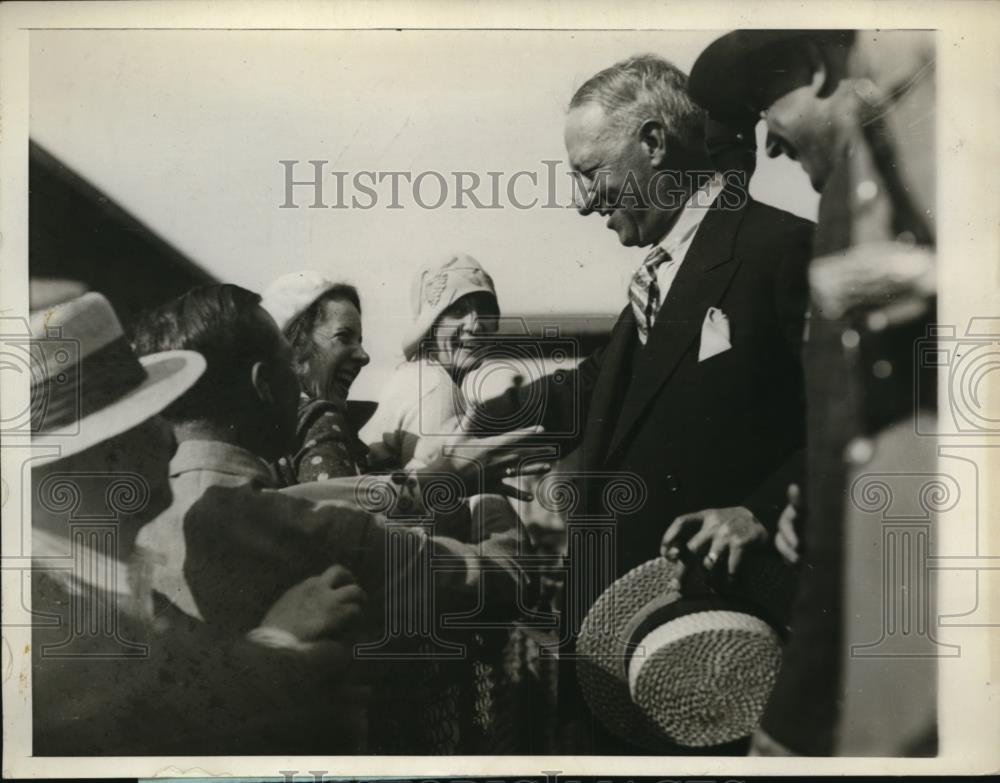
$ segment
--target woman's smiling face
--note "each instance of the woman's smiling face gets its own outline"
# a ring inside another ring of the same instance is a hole
[[[321,305],[312,334],[314,348],[310,363],[310,372],[314,383],[322,393],[324,399],[336,401],[346,401],[351,386],[363,367],[369,363],[370,357],[362,346],[362,328],[361,315],[357,307],[350,301],[338,298],[324,301]]]
[[[496,333],[498,326],[498,306],[495,298],[487,292],[476,292],[461,297],[457,300],[439,316],[433,327],[433,359],[454,375],[468,372],[481,362],[482,356],[477,356],[476,342],[481,336]]]

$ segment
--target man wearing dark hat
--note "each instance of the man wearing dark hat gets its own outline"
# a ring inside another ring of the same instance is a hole
[[[898,725],[920,725],[923,706],[888,718],[884,701],[853,709],[844,703],[850,664],[843,666],[843,607],[853,583],[868,584],[879,563],[845,562],[843,550],[851,534],[850,511],[842,500],[849,477],[880,451],[908,454],[907,469],[934,469],[921,461],[919,444],[913,440],[912,388],[887,386],[887,374],[858,373],[853,355],[874,356],[897,377],[911,380],[912,345],[933,313],[934,178],[933,173],[933,38],[929,33],[785,30],[739,30],[725,35],[706,48],[692,68],[691,95],[717,119],[754,111],[767,122],[769,155],[785,154],[799,162],[822,197],[811,274],[812,318],[806,354],[809,425],[807,506],[811,510],[804,543],[805,574],[785,662],[754,745],[759,753],[827,754],[838,751],[876,756],[898,753],[903,742]],[[781,520],[790,535],[778,537],[785,555],[798,558],[798,536],[788,523],[803,511],[790,506]],[[868,737],[852,746],[852,722]],[[803,467],[786,473],[787,480],[802,483]],[[899,666],[882,671],[884,683],[896,676]],[[906,346],[907,356],[892,352],[892,343]],[[869,447],[851,449],[852,437]],[[934,674],[920,679],[922,689]]]
[[[32,437],[42,456],[32,462],[33,752],[35,756],[274,754],[353,752],[363,748],[365,721],[363,695],[337,686],[351,665],[351,645],[341,633],[359,616],[363,595],[344,568],[332,569],[298,584],[261,609],[248,636],[212,632],[150,589],[146,573],[132,560],[137,530],[171,502],[167,463],[177,444],[160,412],[195,384],[206,368],[203,357],[192,351],[160,352],[138,359],[130,348],[110,304],[99,294],[91,293],[32,316]],[[343,710],[330,714],[330,699],[340,700]]]

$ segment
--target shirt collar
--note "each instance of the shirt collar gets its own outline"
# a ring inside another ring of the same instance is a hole
[[[673,258],[677,259],[679,250],[692,238],[711,207],[723,189],[724,179],[720,173],[715,172],[709,180],[702,186],[694,191],[685,204],[677,220],[668,233],[658,244],[662,248]]]
[[[170,473],[172,478],[182,473],[194,471],[210,471],[244,477],[272,487],[275,483],[271,472],[263,461],[244,448],[220,441],[200,440],[188,440],[180,443],[176,453],[170,463]]]
[[[304,392],[300,392],[299,403],[299,412],[316,402],[322,402],[330,405],[342,413],[346,415],[347,409],[347,405],[345,400],[331,399],[321,399],[317,397],[312,397]]]

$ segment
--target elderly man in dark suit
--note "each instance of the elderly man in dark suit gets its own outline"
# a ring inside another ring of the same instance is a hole
[[[647,54],[617,63],[587,80],[572,97],[564,136],[570,163],[577,176],[580,215],[602,215],[623,245],[636,248],[634,274],[623,309],[606,346],[581,364],[574,383],[562,383],[560,389],[573,389],[583,409],[567,404],[551,384],[544,418],[552,431],[569,432],[575,421],[585,514],[600,513],[608,478],[628,472],[643,482],[645,501],[616,516],[613,557],[605,550],[587,558],[569,536],[563,660],[572,660],[572,639],[593,599],[613,576],[598,561],[614,562],[618,576],[658,554],[664,533],[675,518],[686,531],[675,540],[702,554],[706,568],[735,571],[746,548],[769,539],[785,498],[785,485],[768,479],[804,442],[804,394],[800,353],[806,305],[806,265],[811,253],[812,223],[749,198],[744,171],[718,172],[706,152],[705,115],[687,96],[685,75],[667,61]],[[564,670],[560,685],[565,714],[578,715],[569,749],[578,752],[636,752],[608,736],[578,703],[570,671]],[[524,400],[536,393],[527,385],[506,398]],[[690,518],[680,516],[701,509],[712,510]]]
[[[711,507],[688,546],[707,548],[706,565],[712,567],[726,553],[732,571],[746,545],[766,538],[776,515],[763,510],[783,506],[783,495],[773,499],[766,490],[770,474],[804,443],[803,382],[799,357],[806,304],[806,265],[810,255],[811,223],[751,199],[739,180],[714,171],[705,151],[704,114],[687,96],[685,75],[662,59],[643,55],[602,70],[579,88],[569,107],[565,138],[570,161],[583,186],[580,214],[600,214],[624,245],[642,248],[626,304],[605,349],[582,370],[593,377],[580,449],[584,471],[632,471],[646,484],[647,502],[618,523],[619,568],[629,568],[656,554],[668,523],[684,513]]]

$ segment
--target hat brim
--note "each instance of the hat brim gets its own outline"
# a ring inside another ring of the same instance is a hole
[[[202,355],[193,351],[176,350],[156,353],[139,358],[148,376],[143,382],[112,403],[68,425],[32,435],[32,445],[52,447],[51,453],[44,453],[32,462],[32,466],[37,466],[78,454],[104,441],[122,434],[160,413],[193,386],[206,369],[206,363]]]
[[[714,41],[699,56],[692,67],[688,82],[688,91],[693,100],[704,108],[713,118],[729,122],[743,122],[748,117],[756,117],[764,107],[755,105],[754,96],[755,74],[751,66],[752,60],[771,45],[804,38],[823,38],[853,35],[853,30],[735,30]]]

